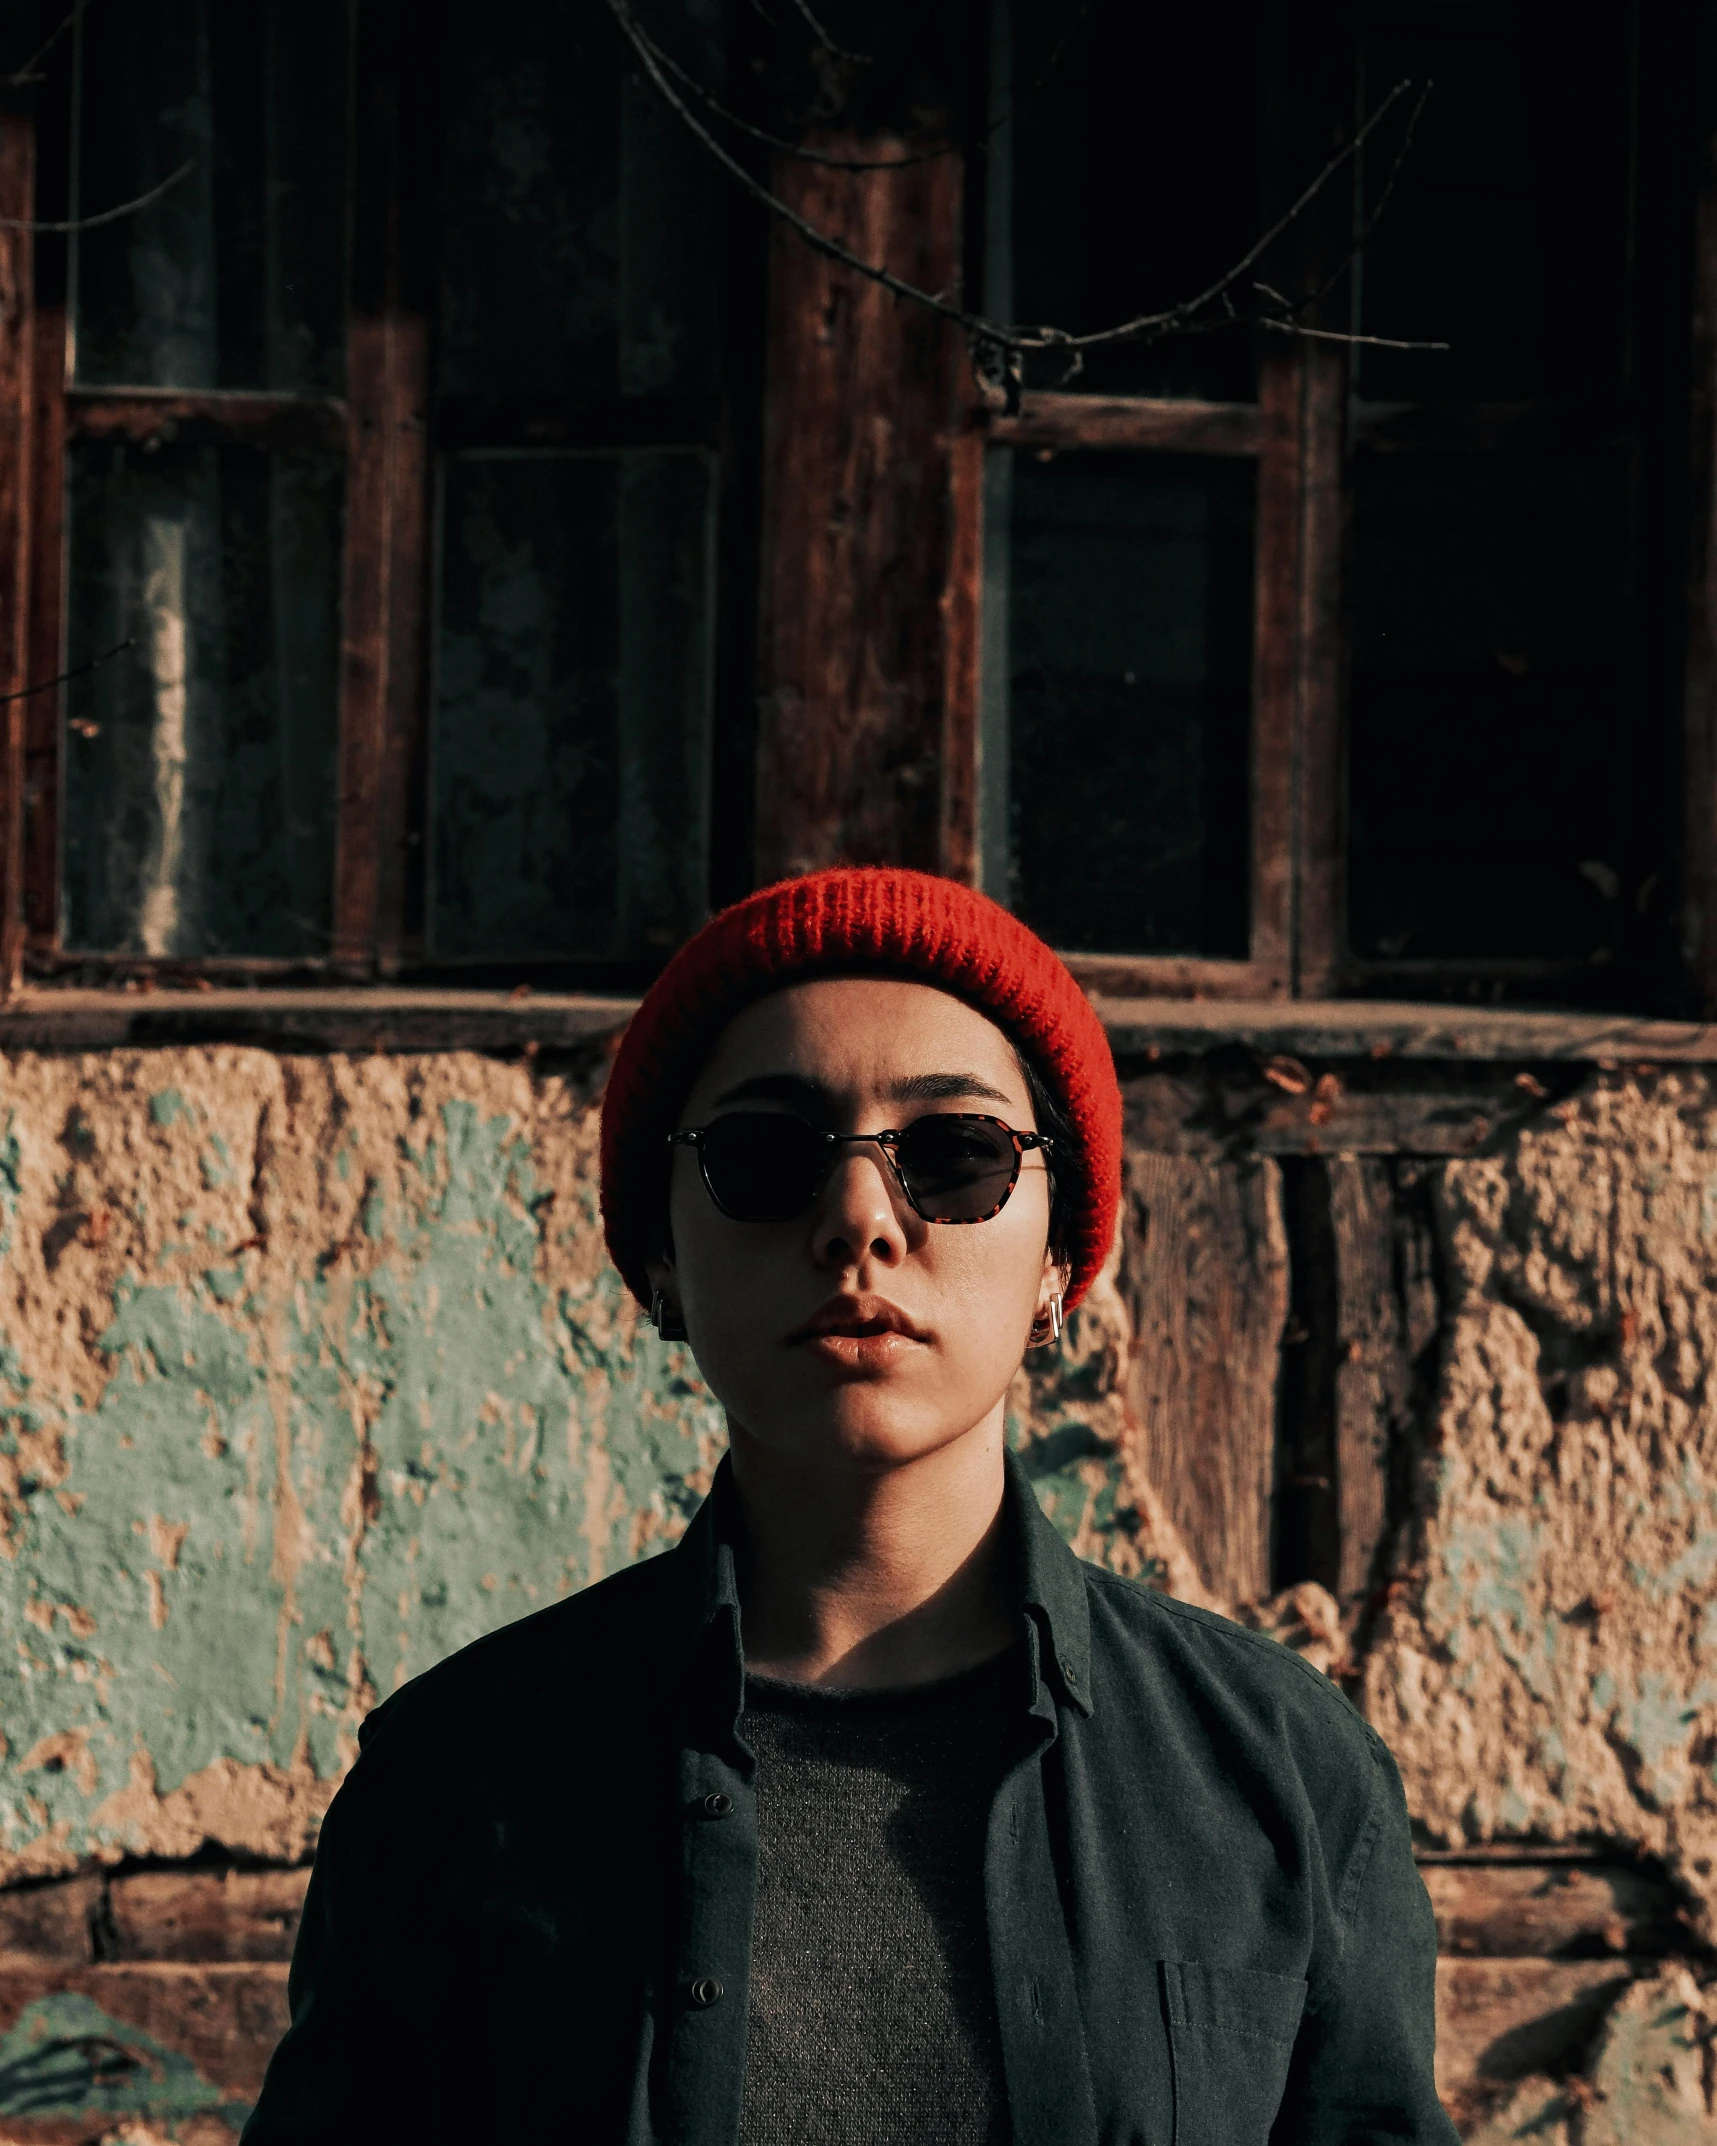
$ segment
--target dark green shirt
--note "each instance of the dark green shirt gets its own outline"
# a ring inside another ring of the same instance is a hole
[[[291,2021],[244,2136],[248,2146],[488,2138],[621,2146],[736,2146],[744,2085],[758,1850],[755,1755],[739,1735],[745,1685],[733,1548],[741,1519],[726,1466],[680,1546],[469,1647],[395,1694],[366,1721],[360,1757],[326,1819],[290,1978]],[[982,1867],[989,1971],[1014,2146],[1346,2146],[1455,2139],[1432,2088],[1434,1921],[1413,1863],[1401,1784],[1383,1744],[1330,1682],[1275,1642],[1075,1560],[1010,1460],[1006,1521],[1025,1659],[1013,1757],[989,1807]]]

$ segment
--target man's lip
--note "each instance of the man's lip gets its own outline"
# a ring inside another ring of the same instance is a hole
[[[844,1295],[829,1300],[788,1338],[790,1345],[834,1336],[855,1339],[875,1338],[891,1332],[919,1342],[929,1341],[930,1335],[897,1305],[882,1297]]]

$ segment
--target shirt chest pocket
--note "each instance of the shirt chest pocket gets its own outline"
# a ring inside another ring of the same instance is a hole
[[[1265,2146],[1282,2097],[1307,1992],[1304,1979],[1183,1962],[1159,1962],[1172,2059],[1174,2107],[1174,2146]]]

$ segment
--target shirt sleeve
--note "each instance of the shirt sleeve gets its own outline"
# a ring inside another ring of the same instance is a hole
[[[1271,2146],[1373,2146],[1373,2142],[1414,2142],[1414,2146],[1456,2146],[1457,2134],[1437,2095],[1434,2079],[1436,1930],[1431,1905],[1413,1858],[1407,1810],[1398,1772],[1380,1742],[1373,1742],[1375,1777],[1367,1818],[1340,1881],[1333,1957],[1314,1985],[1296,2044],[1288,2085],[1271,2136]]]
[[[352,2146],[388,2135],[388,2126],[375,2106],[378,2071],[386,2067],[388,2034],[378,2014],[380,1987],[370,1957],[375,1918],[363,1894],[357,1807],[349,1784],[337,1794],[323,1824],[287,1983],[291,2022],[268,2066],[259,2100],[242,2134],[240,2146]]]

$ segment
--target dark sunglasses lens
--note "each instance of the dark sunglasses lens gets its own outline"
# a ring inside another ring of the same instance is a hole
[[[954,1115],[930,1115],[904,1129],[897,1151],[901,1173],[913,1202],[924,1216],[941,1221],[970,1221],[988,1217],[1006,1198],[1018,1167],[1018,1153],[1006,1130],[985,1120]]]
[[[704,1130],[700,1151],[706,1183],[718,1207],[732,1219],[760,1222],[786,1221],[802,1212],[810,1203],[826,1161],[826,1145],[804,1121],[786,1114],[735,1112],[714,1119]]]

